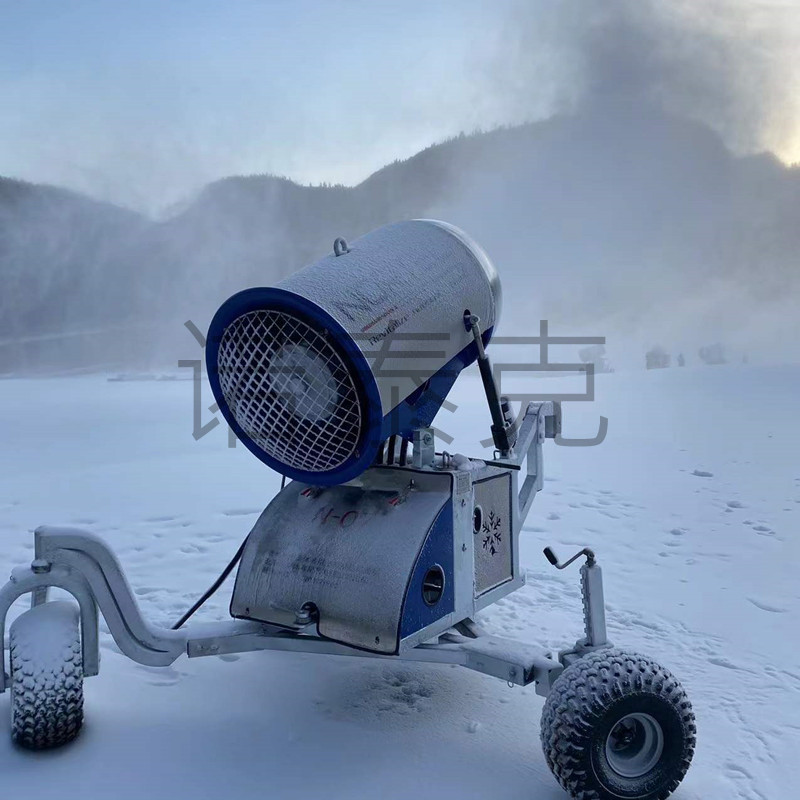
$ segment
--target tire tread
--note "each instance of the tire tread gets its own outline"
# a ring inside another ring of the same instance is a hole
[[[83,724],[83,672],[78,609],[74,604],[66,601],[55,601],[34,608],[20,616],[11,627],[9,638],[11,673],[11,733],[13,742],[25,748],[35,750],[47,749],[65,744],[76,737]],[[43,613],[47,613],[47,641],[42,641],[42,632],[36,622]],[[45,609],[58,604],[61,609]]]
[[[613,702],[626,696],[639,693],[655,694],[667,700],[674,706],[680,717],[687,743],[679,767],[667,786],[647,796],[647,800],[664,800],[677,788],[690,765],[696,741],[696,724],[691,705],[681,685],[669,671],[647,657],[614,649],[604,649],[588,654],[567,668],[555,682],[545,704],[541,720],[541,740],[547,763],[560,785],[576,800],[605,800],[613,795],[595,787],[596,781],[586,757],[587,740],[596,723]]]

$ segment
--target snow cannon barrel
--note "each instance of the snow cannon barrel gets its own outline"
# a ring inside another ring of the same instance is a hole
[[[500,280],[484,251],[461,230],[442,221],[416,220],[385,225],[348,245],[338,238],[332,253],[271,287],[247,289],[229,298],[217,311],[210,326],[206,350],[208,376],[218,407],[241,442],[264,463],[290,478],[318,486],[341,484],[359,475],[374,462],[379,447],[391,434],[410,438],[414,429],[430,424],[461,370],[477,358],[477,347],[465,320],[465,311],[479,316],[484,345],[488,344],[501,312]]]

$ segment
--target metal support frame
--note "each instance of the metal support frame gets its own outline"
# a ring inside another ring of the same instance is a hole
[[[433,465],[435,458],[435,439],[433,429],[428,427],[413,429],[413,444],[412,463],[414,467],[418,469],[430,467]]]
[[[474,637],[449,632],[439,636],[436,641],[421,644],[397,655],[387,655],[358,649],[323,638],[317,635],[295,632],[264,625],[260,631],[240,634],[191,638],[187,641],[187,653],[189,658],[264,650],[308,653],[413,662],[452,664],[505,680],[510,683],[523,686],[535,683],[537,692],[546,696],[553,681],[563,669],[563,665],[551,658],[541,649],[510,640],[481,633]]]
[[[197,624],[175,631],[150,624],[143,618],[118,561],[106,544],[94,534],[76,529],[43,527],[36,530],[36,558],[30,567],[15,568],[9,581],[0,591],[0,631],[4,633],[9,609],[18,598],[29,592],[38,604],[50,586],[63,589],[76,599],[80,608],[84,677],[97,675],[99,667],[98,609],[102,612],[114,641],[123,653],[136,662],[151,666],[167,666],[184,654],[195,657],[262,650],[273,650],[452,664],[503,679],[517,685],[536,684],[536,691],[545,695],[564,666],[538,648],[486,634],[475,624],[442,634],[433,641],[420,644],[397,656],[367,652],[331,641],[305,631],[290,631],[256,622],[233,620],[219,623]],[[0,694],[6,689],[6,672],[0,668]]]
[[[470,619],[396,655],[369,652],[328,640],[312,632],[313,622],[297,631],[250,621],[234,620],[218,623],[196,623],[177,631],[153,625],[145,620],[116,557],[102,538],[81,529],[42,527],[35,530],[35,558],[30,567],[15,568],[8,583],[0,589],[0,636],[5,633],[8,610],[19,597],[30,593],[32,607],[47,602],[49,587],[59,588],[71,594],[79,604],[84,677],[96,675],[99,670],[98,612],[102,612],[110,633],[121,652],[136,662],[151,666],[168,666],[183,654],[193,657],[263,650],[270,650],[452,664],[506,680],[513,685],[535,684],[537,693],[547,696],[553,682],[566,666],[590,650],[607,645],[601,571],[592,553],[580,570],[586,637],[553,659],[538,647],[486,634]],[[560,433],[560,405],[552,401],[528,404],[517,436],[517,448],[501,462],[493,462],[484,469],[508,467],[513,479],[513,520],[518,532],[536,494],[543,486],[542,442]],[[424,429],[415,438],[415,458],[421,461],[434,458],[431,431]],[[481,596],[480,608],[492,602],[496,593],[525,582],[523,576]],[[0,694],[7,688],[4,658],[0,658]],[[518,490],[517,471],[527,458],[527,469],[522,485]]]
[[[490,472],[498,468],[507,467],[511,473],[512,483],[512,556],[515,578],[476,598],[475,609],[482,609],[525,584],[525,574],[519,567],[519,534],[536,495],[543,487],[544,478],[543,461],[543,443],[546,438],[555,438],[561,431],[561,404],[554,401],[532,402],[527,405],[518,430],[515,449],[507,458],[487,463],[486,471]],[[526,466],[523,476],[521,468],[524,462]]]
[[[45,571],[39,571],[35,561],[31,568],[19,567],[13,570],[9,582],[0,589],[0,640],[4,640],[7,615],[12,604],[24,594],[31,593],[33,603],[38,604],[46,594],[46,589],[50,587],[60,588],[72,595],[78,603],[80,610],[83,675],[88,676],[98,675],[99,665],[98,611],[90,584],[81,576],[68,567],[61,565],[53,565]],[[0,663],[0,694],[5,691],[6,676],[3,663]]]
[[[509,463],[519,466],[527,459],[526,473],[519,491],[519,515],[521,522],[525,519],[537,492],[543,488],[543,460],[542,445],[545,438],[553,438],[559,434],[561,429],[561,408],[560,403],[552,401],[529,403],[518,433],[516,453]]]

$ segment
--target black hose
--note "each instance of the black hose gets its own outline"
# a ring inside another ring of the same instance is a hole
[[[249,535],[241,544],[235,555],[215,582],[176,623],[172,626],[172,630],[177,630],[183,626],[189,619],[219,588],[222,585],[241,558]],[[286,476],[282,474],[281,485],[281,491],[285,486],[286,480]]]
[[[233,558],[215,582],[172,627],[172,630],[179,630],[190,618],[219,588],[222,585],[241,558],[249,535],[242,543]]]
[[[241,558],[249,536],[249,534],[242,543],[234,556],[214,583],[176,623],[172,626],[172,630],[177,630],[183,626],[194,614],[222,585]],[[282,474],[281,485],[281,491],[285,488],[286,476]]]

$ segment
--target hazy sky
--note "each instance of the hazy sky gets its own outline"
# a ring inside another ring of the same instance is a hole
[[[230,173],[275,172],[303,181],[357,182],[388,161],[409,155],[440,138],[478,124],[480,114],[471,108],[467,78],[474,51],[480,51],[482,31],[497,17],[497,4],[480,1],[365,3],[307,0],[260,2],[189,0],[125,2],[0,0],[0,174],[65,184],[147,205],[153,192],[173,201],[193,185]]]
[[[527,0],[428,0],[424,2],[335,2],[331,0],[193,0],[106,2],[95,0],[0,0],[0,175],[64,185],[153,212],[183,198],[208,181],[229,174],[273,172],[304,182],[358,182],[379,166],[459,131],[542,117],[571,106],[597,69],[597,58],[608,71],[609,55],[597,44],[611,42],[611,79],[643,71],[648,94],[671,95],[677,107],[709,105],[693,91],[694,78],[661,69],[665,60],[699,64],[699,73],[716,70],[715,99],[721,91],[719,127],[738,128],[746,116],[744,150],[768,146],[787,160],[800,159],[797,107],[784,100],[798,95],[796,62],[799,0]],[[650,40],[669,44],[653,69]],[[627,53],[619,68],[617,52]],[[614,39],[622,30],[623,47]],[[706,46],[712,30],[714,47]]]

